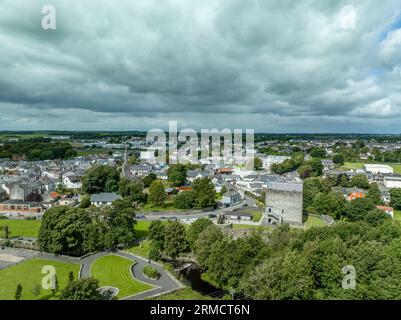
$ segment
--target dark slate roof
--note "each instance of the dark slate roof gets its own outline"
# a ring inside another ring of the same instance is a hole
[[[93,194],[91,197],[91,202],[112,202],[116,200],[121,199],[121,196],[116,194],[117,193],[101,193],[97,194]]]

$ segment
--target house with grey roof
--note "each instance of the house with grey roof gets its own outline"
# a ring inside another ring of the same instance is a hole
[[[111,205],[114,201],[122,198],[121,196],[115,193],[100,193],[98,194],[94,194],[92,195],[90,200],[92,205],[98,206]]]

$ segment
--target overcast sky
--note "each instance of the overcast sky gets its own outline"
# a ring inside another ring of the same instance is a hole
[[[0,130],[68,129],[73,130],[144,130],[152,128],[166,128],[169,120],[178,120],[180,128],[251,128],[258,132],[356,132],[401,133],[401,0],[346,1],[312,0],[301,1],[235,0],[115,0],[56,0],[0,0]],[[42,7],[45,3],[56,7],[56,30],[42,30]]]

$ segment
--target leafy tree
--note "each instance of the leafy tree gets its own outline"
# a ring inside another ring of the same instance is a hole
[[[358,174],[354,176],[353,176],[350,183],[352,187],[356,187],[365,189],[369,188],[369,182],[366,175],[364,174]]]
[[[381,205],[383,202],[381,197],[381,193],[378,187],[377,183],[371,183],[368,188],[368,191],[367,198],[371,200],[374,204],[379,205]]]
[[[165,234],[164,238],[165,242],[164,247],[165,245],[164,252],[169,257],[175,258],[180,254],[178,253],[184,252],[188,250],[188,243],[186,237],[186,231],[184,225],[179,222],[170,221],[165,224],[164,230]]]
[[[85,209],[89,207],[90,207],[91,204],[90,197],[86,196],[83,196],[80,203],[80,208]]]
[[[165,247],[165,231],[164,229],[165,225],[159,220],[155,220],[153,221],[152,221],[149,227],[149,232],[148,239],[151,240],[151,248],[149,253],[149,257],[154,260],[158,260],[161,258],[161,254],[163,251]]]
[[[313,169],[311,165],[305,164],[301,166],[300,166],[298,170],[298,173],[301,178],[304,179],[308,178],[313,176]]]
[[[129,165],[135,165],[139,164],[139,162],[138,158],[134,155],[133,155],[129,157],[128,161]]]
[[[337,219],[341,217],[344,213],[345,205],[346,205],[346,201],[341,193],[335,192],[330,192],[326,194],[324,193],[319,193],[314,197],[312,205],[308,208],[311,213],[322,215],[328,215],[333,217]]]
[[[395,209],[400,210],[401,210],[401,189],[397,188],[392,188],[394,189],[390,189],[390,194],[391,204]]]
[[[119,187],[119,182],[120,176],[118,171],[115,167],[107,165],[97,165],[99,166],[94,166],[87,170],[82,180],[82,188],[83,192],[90,194],[105,192],[116,192]]]
[[[193,191],[195,195],[195,207],[204,208],[211,207],[215,207],[216,205],[216,192],[213,184],[209,178],[206,177],[204,178],[195,179],[193,183]]]
[[[375,209],[375,205],[374,204],[370,199],[366,198],[357,198],[347,203],[345,207],[345,214],[349,221],[351,221],[364,220],[367,213]]]
[[[14,297],[15,297],[15,300],[20,300],[22,295],[23,289],[22,285],[20,284],[18,284],[16,290]]]
[[[142,179],[142,181],[144,185],[145,188],[148,188],[151,184],[153,181],[157,179],[157,177],[155,173],[150,173]]]
[[[170,165],[170,166],[167,171],[168,181],[174,186],[182,186],[186,181],[186,175],[187,169],[185,165],[181,164],[173,164],[175,165]]]
[[[150,186],[149,191],[149,195],[148,199],[150,203],[156,206],[160,206],[163,205],[167,198],[167,193],[166,195],[164,184],[159,180],[154,180]]]
[[[322,191],[322,182],[320,178],[316,177],[305,178],[303,185],[303,208],[306,209],[312,204],[313,199],[316,194]]]
[[[79,208],[73,208],[66,206],[52,207],[44,213],[38,236],[38,242],[39,248],[43,251],[55,253],[83,254],[84,235],[84,231],[91,223],[91,219],[88,212]]]
[[[346,174],[342,174],[338,176],[338,184],[342,187],[349,187],[350,183],[348,176]]]
[[[298,172],[301,178],[306,179],[304,178],[320,176],[322,174],[323,170],[323,166],[320,160],[318,159],[313,159],[306,161],[299,167]]]
[[[263,166],[263,162],[260,158],[256,157],[254,159],[254,166],[255,170],[258,170],[262,168]]]
[[[101,300],[102,296],[99,290],[99,281],[90,276],[89,278],[84,278],[71,281],[68,284],[61,292],[60,299],[63,300]]]
[[[204,268],[207,264],[207,260],[210,251],[213,244],[223,239],[223,234],[220,228],[216,225],[212,224],[199,234],[199,235],[193,246],[193,249],[197,259],[197,262]]]
[[[272,300],[305,299],[311,299],[313,295],[314,281],[312,274],[312,267],[306,256],[295,252],[290,252],[284,255],[280,255],[266,260],[254,269],[250,270],[241,281],[240,290],[246,295],[255,299]]]
[[[177,194],[174,199],[174,207],[180,209],[189,209],[193,208],[196,198],[195,200],[195,195],[194,191],[186,191]]]
[[[326,152],[324,148],[314,147],[316,148],[312,148],[309,153],[312,157],[317,158],[322,158],[326,157]]]
[[[221,187],[220,194],[222,195],[228,191],[227,187],[228,186],[224,185]]]
[[[345,160],[344,161],[344,156],[342,154],[338,153],[339,154],[335,154],[332,158],[332,160],[335,164],[339,165],[343,165]]]
[[[131,200],[135,202],[140,203],[144,203],[146,198],[143,192],[143,183],[139,180],[130,180],[126,178],[122,178],[119,183],[119,193],[124,197],[130,197]]]
[[[71,271],[70,270],[68,277],[68,283],[69,283],[73,282],[75,278],[74,277],[74,273]]]
[[[198,219],[190,225],[187,231],[187,239],[190,247],[193,248],[195,243],[199,236],[201,232],[202,232],[208,228],[206,227],[208,227],[213,224],[211,220],[206,218],[201,218],[199,219]]]

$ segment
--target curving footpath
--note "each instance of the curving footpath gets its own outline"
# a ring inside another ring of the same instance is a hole
[[[141,257],[127,252],[120,251],[113,253],[115,254],[131,260],[136,262],[132,268],[132,273],[134,277],[138,280],[156,287],[156,288],[127,297],[123,298],[123,300],[142,300],[148,298],[177,290],[183,288],[184,286],[163,268],[163,266],[153,261],[150,261],[150,265],[156,269],[157,269],[160,274],[161,275],[159,279],[152,279],[148,278],[143,275],[142,271],[145,266],[149,264],[149,260],[145,259]]]
[[[63,262],[73,262],[81,264],[81,267],[79,273],[79,278],[86,278],[90,276],[91,266],[95,260],[101,257],[112,254],[126,258],[136,263],[131,267],[132,275],[135,279],[153,286],[155,288],[127,297],[123,298],[123,300],[141,300],[166,293],[175,291],[184,287],[174,276],[164,269],[162,265],[154,261],[150,261],[150,265],[156,269],[157,269],[160,274],[160,278],[155,280],[145,277],[142,272],[144,266],[149,265],[149,260],[137,255],[122,251],[106,251],[94,253],[81,258],[54,254],[43,252],[36,252],[32,251],[31,255],[41,258]],[[23,250],[13,249],[18,251]]]

